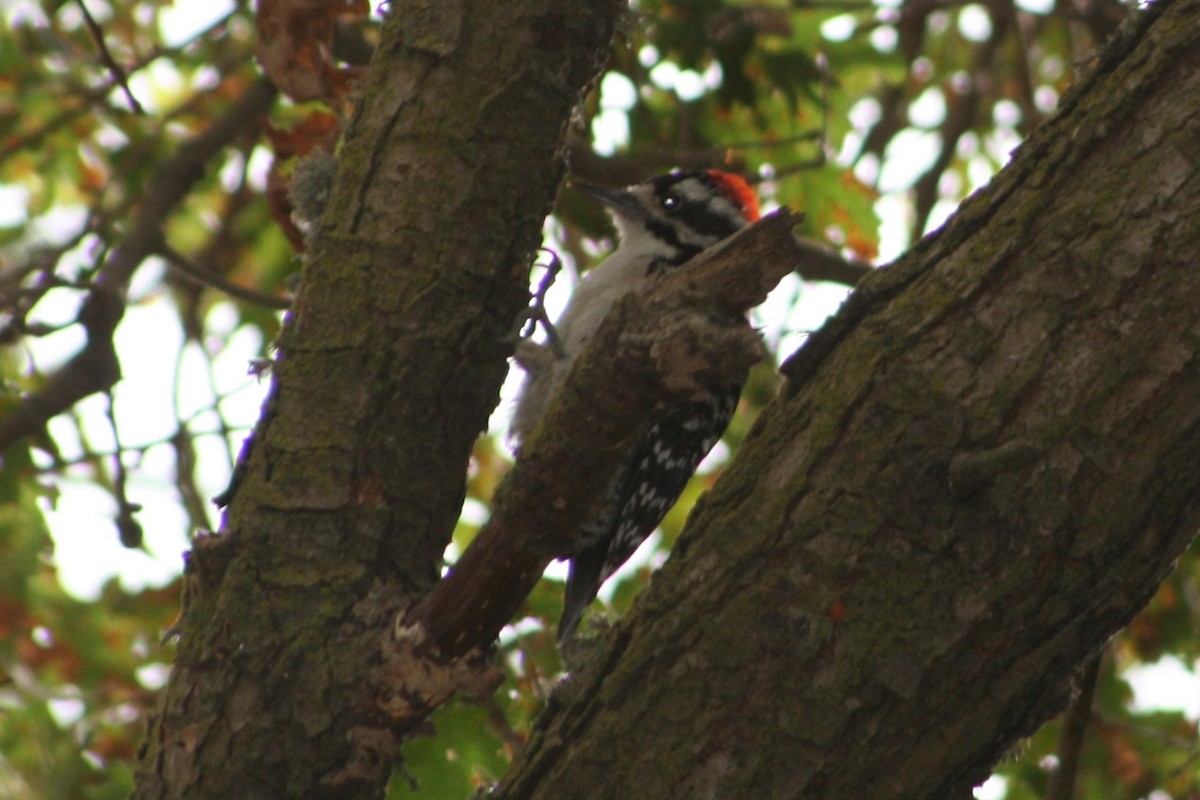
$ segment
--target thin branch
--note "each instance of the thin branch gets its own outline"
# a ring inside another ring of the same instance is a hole
[[[779,168],[771,175],[770,180],[778,180],[796,174],[821,168],[829,162],[823,150],[819,150],[817,154],[811,158],[800,160]],[[757,180],[754,182],[761,182]]]
[[[864,262],[847,259],[828,246],[813,240],[796,236],[795,243],[802,257],[796,271],[801,278],[808,281],[828,281],[853,286],[874,269],[873,265]]]
[[[812,130],[774,140],[747,140],[716,146],[702,146],[657,150],[635,154],[600,155],[591,149],[590,143],[578,137],[572,137],[568,142],[568,160],[573,178],[606,185],[627,185],[643,180],[648,176],[670,168],[699,169],[719,167],[728,171],[739,171],[745,168],[744,159],[730,156],[741,151],[752,149],[768,149],[822,141],[825,133],[821,130]],[[814,160],[807,160],[799,167],[790,166],[783,168],[791,172],[813,168]],[[750,173],[746,179],[756,182],[763,179]]]
[[[976,48],[967,91],[957,102],[947,102],[948,110],[941,129],[941,149],[934,163],[920,177],[914,186],[915,212],[912,233],[913,242],[922,236],[938,196],[938,187],[942,176],[956,157],[958,142],[976,120],[985,88],[992,81],[998,49],[1006,39],[1012,19],[993,13],[993,34]]]
[[[203,499],[197,483],[196,466],[195,436],[181,421],[176,431],[170,438],[170,445],[175,457],[175,487],[178,492],[192,530],[207,529],[211,523],[208,516],[208,505]],[[223,442],[227,440],[226,435],[219,436]]]
[[[0,273],[0,311],[6,312],[8,317],[0,326],[0,345],[11,344],[26,335],[43,335],[59,329],[27,322],[26,317],[46,293],[55,288],[72,288],[85,290],[91,287],[88,283],[66,280],[58,276],[55,271],[59,262],[67,252],[71,251],[92,231],[97,212],[94,207],[89,213],[87,221],[78,232],[59,245],[35,250],[25,263]],[[37,274],[28,286],[21,285],[25,278]]]
[[[866,0],[792,0],[791,7],[798,9],[828,9],[848,11],[874,11],[879,7],[875,4]]]
[[[125,71],[116,61],[109,50],[104,39],[103,31],[88,9],[84,0],[76,0],[87,26],[97,46],[101,59],[112,74],[115,83],[121,87],[134,113],[144,115],[145,111],[130,89]]]
[[[194,283],[215,288],[237,299],[278,310],[288,310],[292,304],[292,299],[242,286],[211,270],[206,269],[194,263],[164,241],[159,244],[157,251],[180,276]]]
[[[149,440],[137,445],[123,444],[119,450],[102,450],[90,449],[75,457],[65,459],[59,454],[47,452],[51,460],[46,466],[35,468],[36,474],[51,476],[61,474],[64,469],[84,465],[90,465],[98,469],[103,461],[114,458],[118,452],[143,457],[152,449],[162,447],[171,447],[180,434],[177,430],[168,437]],[[194,431],[189,429],[185,432],[192,441],[205,437],[220,438],[227,435],[220,430],[208,430]],[[206,406],[198,411],[192,418],[215,411],[214,407]],[[250,428],[244,427],[240,432],[249,434]],[[181,421],[181,426],[188,424],[188,421]]]
[[[36,128],[18,136],[7,138],[0,152],[0,165],[18,153],[36,146],[47,136],[81,116],[90,112],[93,104],[107,97],[118,84],[115,79],[110,79],[97,86],[68,94],[60,103],[62,110],[45,120]],[[136,62],[129,70],[130,74],[138,72],[162,57],[176,55],[223,25],[237,12],[235,11],[222,17],[190,39],[172,47],[166,48],[156,48]],[[75,101],[78,105],[71,105],[69,101]]]
[[[113,438],[115,449],[112,459],[113,469],[113,493],[118,505],[118,512],[115,520],[121,543],[128,548],[140,548],[143,544],[143,529],[135,515],[142,509],[141,505],[132,502],[128,499],[127,490],[128,475],[123,460],[125,449],[121,443],[118,426],[116,422],[113,395],[108,391],[107,417]]]
[[[1017,86],[1017,101],[1023,115],[1018,127],[1022,139],[1026,137],[1041,123],[1043,116],[1035,101],[1035,80],[1032,67],[1036,57],[1031,51],[1031,42],[1030,29],[1032,24],[1030,16],[1021,11],[1013,0],[1004,0],[1003,4],[992,13],[1003,14],[1010,18],[1015,42],[1015,52],[1012,57]]]
[[[1150,739],[1159,744],[1175,748],[1185,752],[1200,754],[1195,739],[1143,724],[1138,724],[1127,719],[1115,718],[1096,710],[1092,717],[1098,728],[1102,727],[1121,730]]]
[[[199,136],[183,144],[172,157],[160,164],[148,182],[139,214],[133,221],[124,239],[114,248],[99,273],[78,317],[87,334],[87,344],[66,364],[47,379],[40,391],[26,397],[0,421],[0,453],[22,438],[41,429],[49,419],[67,410],[84,397],[110,388],[120,377],[120,366],[111,338],[124,313],[127,289],[132,276],[145,259],[159,250],[164,222],[204,175],[209,161],[248,127],[257,124],[277,93],[267,80],[259,79]]]
[[[1058,748],[1058,766],[1052,775],[1044,800],[1072,800],[1079,767],[1084,737],[1092,717],[1092,709],[1098,677],[1104,655],[1102,650],[1089,664],[1083,674],[1078,692],[1063,718]]]

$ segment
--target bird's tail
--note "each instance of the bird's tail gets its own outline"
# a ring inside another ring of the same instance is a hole
[[[607,551],[604,547],[594,547],[579,553],[571,558],[564,598],[564,603],[557,634],[557,640],[560,646],[572,638],[586,610],[596,596],[602,581],[602,572]]]

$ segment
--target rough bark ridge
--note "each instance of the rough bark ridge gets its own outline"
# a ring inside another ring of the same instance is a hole
[[[1193,537],[1200,521],[1200,220],[1200,0],[1157,3],[1135,31],[1117,40],[1079,92],[1027,143],[997,180],[901,262],[867,279],[847,308],[785,367],[791,385],[763,416],[722,479],[699,507],[667,564],[622,624],[596,644],[593,663],[557,694],[498,798],[966,798],[1004,749],[1064,708],[1072,672],[1141,607]]]
[[[399,740],[379,710],[370,672],[395,609],[433,582],[459,510],[469,450],[495,404],[519,314],[527,302],[528,267],[563,169],[560,153],[564,122],[603,60],[621,4],[548,0],[424,2],[392,2],[363,99],[344,141],[341,172],[304,272],[301,291],[280,342],[272,389],[221,534],[199,539],[190,559],[179,650],[170,683],[142,753],[135,797],[374,797],[382,795]]]

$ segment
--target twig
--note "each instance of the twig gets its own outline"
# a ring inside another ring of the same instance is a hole
[[[86,289],[89,285],[79,281],[69,281],[56,276],[55,269],[64,254],[75,248],[92,229],[92,222],[96,213],[94,207],[89,214],[88,221],[78,232],[60,245],[35,251],[26,263],[0,273],[0,311],[7,312],[8,319],[0,325],[0,345],[10,344],[25,335],[41,335],[52,331],[46,326],[27,323],[26,316],[49,290],[62,287]],[[35,277],[28,286],[21,286],[24,279],[36,273]]]
[[[796,174],[807,171],[818,169],[827,164],[827,158],[823,150],[819,150],[817,154],[811,158],[805,159],[791,163],[786,166],[777,168],[768,180],[778,180]]]
[[[85,22],[97,45],[101,59],[112,73],[115,82],[121,87],[129,102],[133,112],[139,115],[144,115],[145,111],[133,94],[128,84],[127,76],[124,70],[114,59],[106,44],[102,30],[87,7],[84,0],[77,0],[77,4],[82,12]]]
[[[1084,736],[1092,716],[1092,709],[1098,677],[1104,655],[1103,651],[1092,660],[1083,673],[1078,694],[1074,699],[1063,718],[1058,748],[1058,765],[1051,777],[1044,800],[1072,800],[1079,767]]]
[[[82,91],[70,93],[60,104],[65,108],[42,122],[39,126],[25,133],[6,139],[0,153],[0,164],[17,154],[37,145],[50,134],[90,111],[91,105],[106,98],[118,83],[112,79]],[[190,39],[170,48],[156,48],[132,65],[130,73],[137,72],[165,56],[178,54],[195,42],[227,23],[236,11],[222,17]],[[75,101],[77,105],[69,105],[69,101]]]
[[[791,7],[799,9],[831,9],[847,11],[874,11],[878,8],[876,4],[859,0],[792,0]]]
[[[929,217],[938,198],[938,189],[942,176],[956,157],[958,142],[976,120],[981,100],[980,81],[994,70],[998,48],[1005,40],[1011,20],[1005,16],[995,17],[994,28],[991,37],[976,48],[973,67],[968,89],[957,103],[947,103],[948,110],[940,132],[942,143],[941,149],[933,164],[921,175],[914,186],[915,202],[915,212],[911,235],[914,242],[924,234]]]
[[[1030,68],[1036,57],[1031,53],[1031,46],[1027,32],[1028,25],[1022,23],[1030,18],[1018,8],[1013,0],[1006,0],[999,12],[992,5],[992,13],[1001,13],[1010,18],[1017,50],[1013,57],[1016,67],[1015,72],[1017,80],[1017,99],[1022,112],[1019,128],[1022,138],[1027,137],[1040,123],[1043,117],[1035,102],[1035,81]]]
[[[601,156],[591,149],[590,144],[577,138],[568,140],[568,161],[573,179],[608,185],[632,184],[642,180],[647,176],[669,168],[704,169],[719,166],[727,171],[742,171],[743,176],[754,183],[763,180],[754,174],[745,174],[745,160],[730,155],[748,149],[769,149],[812,141],[820,141],[824,135],[822,130],[814,130],[772,140],[742,141],[711,147],[689,147],[678,149],[665,149],[635,154],[619,154],[611,156]],[[792,171],[812,168],[812,159],[799,168],[787,167]]]
[[[108,401],[107,414],[115,447],[115,452],[112,457],[113,467],[113,492],[118,505],[118,511],[115,521],[121,542],[125,547],[133,549],[140,548],[143,543],[143,528],[134,515],[142,509],[142,505],[129,501],[127,493],[127,472],[123,462],[124,449],[121,443],[114,410],[114,399],[112,393],[108,391],[107,396]]]
[[[1189,737],[1176,734],[1146,725],[1136,723],[1130,720],[1115,718],[1096,710],[1093,714],[1093,720],[1099,728],[1110,728],[1124,731],[1153,740],[1157,743],[1184,751],[1191,752],[1195,751],[1197,746],[1195,739]]]
[[[868,263],[846,259],[831,248],[821,243],[802,237],[795,237],[796,245],[802,256],[795,272],[803,279],[809,281],[828,281],[853,286],[875,268]]]
[[[197,485],[196,468],[195,435],[180,421],[176,431],[171,437],[169,443],[175,457],[175,487],[179,494],[193,530],[205,529],[210,525],[207,506],[202,497]],[[218,412],[218,418],[224,423]]]
[[[193,262],[164,241],[157,246],[157,251],[179,275],[192,282],[218,289],[235,298],[273,309],[286,310],[292,306],[291,299],[241,286],[213,271],[205,269]]]
[[[137,445],[123,444],[120,450],[89,450],[76,457],[64,458],[59,454],[49,453],[51,460],[46,466],[40,466],[35,469],[36,474],[51,476],[61,473],[64,469],[81,465],[95,465],[102,461],[115,457],[118,452],[143,456],[153,448],[172,446],[179,435],[178,430],[167,437],[152,439]],[[218,438],[227,435],[220,430],[205,430],[195,431],[188,429],[186,434],[193,439],[208,437]],[[216,411],[219,403],[212,406],[206,406],[198,410],[196,414],[190,415],[189,420]],[[229,431],[249,433],[250,427],[236,428]],[[180,422],[181,427],[190,423],[187,419]]]
[[[84,397],[110,388],[121,376],[112,336],[124,313],[127,289],[132,276],[147,257],[155,253],[162,240],[162,224],[204,175],[210,161],[247,128],[256,125],[275,97],[275,88],[263,78],[255,83],[199,136],[183,144],[172,157],[159,165],[147,183],[140,212],[129,227],[127,233],[102,266],[78,317],[87,334],[87,344],[65,365],[49,377],[38,392],[27,397],[0,420],[0,453],[6,450],[18,440],[42,428],[49,419],[67,410]]]

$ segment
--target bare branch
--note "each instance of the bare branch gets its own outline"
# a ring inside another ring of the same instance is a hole
[[[64,109],[44,120],[35,128],[23,134],[7,138],[0,150],[0,164],[19,153],[36,146],[50,134],[91,111],[92,105],[106,98],[118,84],[114,78],[93,87],[74,91],[60,103]],[[206,28],[198,32],[192,37],[171,47],[154,49],[129,67],[127,74],[136,73],[163,57],[176,55],[227,24],[230,18],[237,14],[236,10],[216,20]]]
[[[1084,737],[1092,718],[1092,710],[1097,682],[1104,656],[1101,651],[1084,671],[1078,692],[1064,716],[1058,749],[1058,765],[1052,776],[1044,800],[1072,800],[1079,768]]]
[[[210,160],[249,126],[256,124],[274,98],[275,90],[267,80],[261,79],[249,87],[243,96],[196,138],[182,145],[173,157],[161,164],[150,179],[143,203],[126,236],[100,270],[92,289],[80,312],[79,320],[87,334],[87,343],[67,364],[49,378],[41,391],[27,397],[0,421],[0,453],[24,437],[38,430],[50,419],[89,395],[109,389],[120,379],[120,367],[111,337],[123,316],[128,285],[134,273],[147,257],[158,252],[162,244],[162,224],[202,177]]]
[[[114,82],[121,87],[134,113],[144,115],[145,111],[130,89],[125,71],[116,61],[109,50],[105,41],[103,31],[87,7],[85,0],[76,0],[89,31],[96,43],[101,59],[112,74]]]
[[[237,299],[277,310],[286,310],[291,307],[293,301],[289,298],[259,291],[240,285],[211,270],[205,269],[192,261],[165,242],[161,242],[158,252],[184,279],[196,284],[215,288]]]
[[[874,269],[872,265],[864,262],[846,259],[831,248],[819,242],[802,237],[796,237],[795,245],[803,256],[795,272],[806,281],[828,281],[853,286],[863,277]]]

